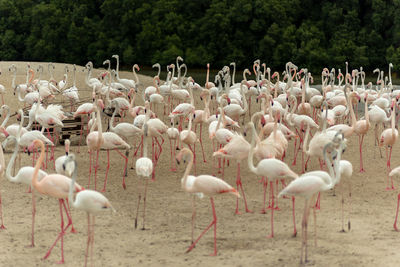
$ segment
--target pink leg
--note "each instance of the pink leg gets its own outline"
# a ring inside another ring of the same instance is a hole
[[[1,224],[0,229],[6,229],[6,227],[4,225],[3,221],[2,206],[1,193],[0,195],[0,210]]]
[[[106,174],[104,184],[102,191],[103,192],[105,192],[106,188],[107,181],[109,168],[110,167],[109,156],[109,152],[111,151],[107,150],[107,163]]]
[[[398,194],[398,198],[397,205],[396,214],[394,224],[393,226],[396,231],[398,231],[397,224],[398,214],[399,210],[400,194]]]
[[[145,227],[145,218],[146,202],[147,189],[148,183],[148,179],[146,179],[144,191],[143,204],[144,202],[143,213],[143,225],[142,230],[143,230],[147,229]]]
[[[263,206],[260,212],[261,214],[265,214],[266,212],[266,192],[268,185],[268,180],[266,178],[262,177],[262,181],[261,182],[263,185]]]
[[[364,135],[361,135],[361,139],[359,135],[359,145],[360,161],[360,172],[363,172],[361,173],[365,172],[364,168],[363,167],[362,152],[362,146],[364,138]]]
[[[122,185],[125,190],[126,188],[125,179],[127,176],[127,168],[129,156],[129,150],[126,150],[126,154],[124,156],[118,149],[114,149],[124,158],[125,162],[125,164],[123,174],[123,180]]]
[[[201,122],[200,127],[200,137],[199,139],[202,151],[203,158],[203,162],[205,163],[207,162],[205,158],[205,156],[202,140],[202,125],[203,125]]]
[[[73,225],[71,212],[70,209],[68,198],[67,197],[67,202],[66,200],[68,211],[67,216],[68,220],[68,224],[71,224],[71,232],[73,233],[77,233],[77,232]]]
[[[92,164],[92,153],[93,152],[89,151],[89,168],[88,183],[88,188],[89,188],[91,180]]]
[[[295,216],[295,198],[296,197],[292,196],[292,208],[293,222],[294,228],[293,237],[296,237],[297,233],[296,225]]]
[[[274,208],[272,208],[271,211],[271,234],[266,238],[273,238],[274,236],[273,231],[274,233],[273,228],[273,220]],[[270,187],[272,195],[272,207],[274,207],[274,198],[273,183],[275,182],[271,181],[270,182]]]
[[[34,232],[35,220],[36,208],[36,204],[35,195],[33,191],[31,192],[32,196],[32,218],[31,235],[31,243],[30,247],[34,247],[35,246],[34,243]]]
[[[212,207],[213,215],[213,220],[210,224],[191,245],[186,252],[190,252],[195,246],[196,244],[207,231],[214,225],[214,253],[210,255],[212,256],[216,256],[217,255],[216,238],[216,227],[217,219],[215,209],[214,202],[212,197],[210,197]]]
[[[248,209],[246,198],[243,188],[240,175],[240,164],[238,161],[237,175],[236,186],[237,184],[237,189],[239,192],[239,186],[243,197],[243,198],[245,206],[245,210],[246,212],[251,213],[252,211]],[[235,214],[240,214],[238,210],[238,199],[237,197],[237,202]]]
[[[317,199],[315,206],[315,209],[318,210],[320,210],[320,196],[321,198],[320,193],[319,191]]]
[[[95,190],[97,190],[97,177],[98,161],[100,149],[97,150],[96,158],[95,173]]]
[[[87,261],[89,253],[89,247],[91,239],[91,234],[90,219],[90,215],[91,214],[87,213],[88,225],[88,232],[87,245],[85,255],[85,262],[84,266],[87,266]]]

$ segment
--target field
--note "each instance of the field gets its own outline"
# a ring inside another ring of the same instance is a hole
[[[162,154],[156,169],[156,182],[149,182],[146,217],[147,230],[140,230],[143,221],[139,218],[139,228],[135,231],[134,222],[138,193],[138,178],[133,169],[128,169],[127,190],[121,187],[123,160],[116,152],[111,152],[111,165],[107,190],[104,194],[111,201],[117,212],[100,214],[96,217],[95,240],[95,265],[101,266],[299,266],[301,239],[301,219],[304,202],[301,198],[296,199],[296,220],[299,234],[292,238],[291,199],[279,199],[280,211],[275,212],[275,237],[268,240],[270,213],[260,214],[263,199],[260,178],[251,173],[244,162],[241,169],[244,187],[250,208],[254,213],[234,214],[236,200],[233,196],[225,195],[216,197],[218,257],[210,257],[213,247],[212,231],[205,235],[192,252],[184,253],[191,241],[190,225],[192,213],[191,197],[181,189],[180,181],[186,165],[179,165],[177,172],[170,172],[170,151],[166,136]],[[359,173],[358,136],[353,136],[348,143],[348,148],[343,157],[353,163],[354,173],[352,178],[336,189],[336,197],[332,191],[321,194],[321,210],[317,212],[318,243],[316,248],[313,242],[314,227],[311,215],[309,229],[309,256],[312,262],[307,265],[324,266],[397,266],[400,259],[398,251],[400,234],[394,231],[393,226],[399,183],[395,180],[396,191],[385,191],[386,159],[380,157],[378,147],[374,146],[373,133],[371,129],[364,143],[364,160],[366,173]],[[38,196],[36,222],[36,247],[29,249],[31,222],[31,197],[24,185],[10,183],[4,176],[0,188],[6,230],[1,230],[0,266],[22,266],[28,263],[34,266],[54,266],[60,255],[59,244],[47,261],[41,259],[55,239],[59,229],[60,220],[57,200]],[[69,233],[64,238],[65,266],[83,266],[86,243],[87,216],[83,212],[72,210],[72,215],[77,234]],[[0,83],[7,87],[5,98],[13,113],[22,105],[12,93],[11,84],[11,74],[7,71],[10,64],[15,63],[18,68],[17,83],[25,82],[25,62],[0,62],[1,70]],[[197,215],[196,236],[210,223],[212,216],[209,199],[196,199]],[[345,223],[349,218],[348,186],[350,182],[352,188],[351,231],[341,232],[340,201],[341,190],[345,190]],[[203,132],[207,164],[198,160],[197,174],[210,174],[215,172],[212,168],[212,146],[204,129]],[[79,166],[78,183],[87,187],[89,159],[85,145],[77,155]],[[77,86],[83,89],[80,95],[82,100],[90,95],[90,89],[85,86],[82,67],[78,67]],[[236,164],[232,162],[226,169],[225,179],[231,186],[235,184]],[[102,151],[98,183],[100,188],[104,180],[107,153]],[[393,149],[392,166],[400,165],[400,153],[397,143]],[[55,79],[62,80],[63,64],[56,64]],[[293,139],[289,144],[288,154],[285,161],[291,163],[293,159]],[[140,76],[142,85],[140,91],[153,82],[150,77]],[[60,145],[56,147],[56,156],[64,155],[64,147]],[[23,154],[22,166],[31,164],[31,159]],[[312,159],[309,170],[318,169],[317,159]],[[73,138],[72,152],[77,152],[77,138]],[[198,108],[203,108],[196,91],[196,103]],[[130,72],[121,72],[121,77],[132,77]],[[6,165],[12,153],[5,153]],[[298,164],[291,167],[298,172],[300,168]],[[239,210],[244,211],[242,199]],[[30,63],[36,69],[39,63]],[[46,71],[42,78],[48,79]],[[72,74],[68,76],[71,85]],[[49,173],[55,172],[50,166]],[[197,152],[201,151],[197,145]],[[140,105],[142,100],[138,97]]]

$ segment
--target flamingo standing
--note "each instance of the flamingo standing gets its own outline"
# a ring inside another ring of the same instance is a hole
[[[32,182],[32,177],[34,170],[34,168],[30,166],[26,166],[19,169],[18,173],[13,177],[11,173],[12,168],[14,167],[16,158],[19,150],[19,143],[18,139],[14,136],[10,136],[9,139],[15,142],[15,148],[12,156],[8,164],[6,171],[6,175],[7,179],[11,182],[17,183],[21,183],[26,185],[31,186]],[[36,210],[36,206],[35,195],[34,190],[31,191],[32,197],[32,220],[31,243],[30,247],[34,247],[34,226]],[[48,175],[47,173],[42,170],[39,170],[38,177],[39,180]]]
[[[340,174],[338,167],[337,161],[340,161],[342,150],[343,149],[339,149],[337,156],[336,161],[334,161],[334,171],[329,159],[326,154],[328,147],[332,146],[332,142],[324,147],[324,158],[330,171],[330,175],[327,177],[323,177],[313,173],[313,172],[303,174],[298,178],[294,180],[290,183],[279,193],[278,197],[285,195],[301,196],[305,197],[305,203],[303,216],[302,223],[302,240],[301,255],[300,264],[303,264],[303,253],[304,255],[304,263],[308,262],[307,232],[308,224],[309,209],[310,209],[309,201],[316,193],[329,190],[333,188],[337,179]],[[342,147],[343,143],[341,143],[340,148]]]
[[[369,116],[368,107],[368,93],[366,93],[364,98],[365,112],[365,119],[361,120],[358,120],[355,125],[355,132],[359,137],[359,142],[360,162],[360,172],[365,172],[364,167],[363,169],[362,150],[362,146],[365,134],[367,134],[368,131],[370,126]]]
[[[33,187],[41,194],[56,198],[59,200],[60,213],[61,221],[61,230],[52,246],[50,248],[44,257],[45,260],[51,255],[52,250],[59,240],[61,240],[61,260],[57,263],[64,263],[64,259],[63,238],[67,229],[72,225],[72,221],[69,213],[66,207],[64,199],[68,198],[69,188],[71,183],[71,179],[63,175],[57,174],[52,174],[44,176],[39,182],[38,179],[39,169],[44,159],[44,145],[42,141],[37,139],[28,147],[29,152],[34,148],[40,148],[40,157],[36,163],[35,168],[33,173],[32,182]],[[68,223],[64,229],[63,208],[64,208],[66,215],[68,219]],[[72,188],[76,191],[82,190],[82,187],[76,183],[74,183]]]
[[[146,199],[148,180],[152,174],[153,172],[153,164],[152,160],[147,157],[147,146],[148,128],[147,121],[147,117],[146,120],[143,126],[143,157],[139,158],[136,162],[136,172],[139,178],[139,182],[141,185],[141,178],[145,178],[145,184],[143,196],[143,225],[142,230],[145,230],[145,217]],[[135,230],[137,227],[137,223],[142,192],[140,192],[138,196],[138,200],[137,209],[135,220]]]
[[[388,183],[386,189],[387,190],[394,190],[393,179],[389,174],[391,169],[390,162],[391,164],[391,156],[393,145],[396,143],[398,135],[398,131],[395,127],[395,112],[396,100],[394,99],[392,100],[391,109],[391,128],[385,130],[381,133],[379,145],[381,146],[385,146],[386,151],[387,165],[388,177],[387,175],[388,182],[389,184],[389,176],[390,178],[391,182],[391,186],[390,188]],[[389,151],[389,155],[387,149],[387,148],[390,147]]]
[[[186,252],[190,252],[195,246],[202,236],[214,225],[214,251],[213,256],[217,255],[216,239],[216,235],[217,219],[215,209],[213,196],[225,193],[229,193],[234,195],[239,198],[240,196],[236,189],[235,189],[224,181],[220,179],[213,176],[207,175],[199,175],[190,180],[194,183],[188,183],[188,179],[193,163],[193,154],[188,148],[183,148],[177,156],[177,162],[179,163],[182,159],[186,159],[188,163],[182,179],[182,186],[185,191],[192,193],[202,193],[210,197],[213,215],[213,219],[210,224],[191,245]]]
[[[245,212],[252,212],[249,208],[248,210],[247,201],[244,192],[240,172],[240,162],[248,157],[250,149],[250,144],[246,141],[242,135],[237,134],[232,137],[229,143],[227,143],[224,147],[213,153],[213,157],[218,157],[231,158],[236,159],[237,163],[237,177],[236,181],[237,189],[240,187],[243,196],[245,207]],[[235,214],[239,214],[239,204],[238,198],[236,202],[236,207]]]
[[[171,167],[170,171],[176,172],[175,162],[175,151],[177,146],[176,141],[178,140],[179,136],[179,132],[175,127],[175,123],[173,118],[171,118],[171,127],[167,129],[167,135],[170,143],[171,161]]]
[[[68,196],[68,202],[71,206],[75,208],[86,212],[88,220],[88,235],[86,251],[85,256],[85,267],[87,266],[87,264],[89,253],[89,246],[90,248],[91,267],[93,265],[94,235],[95,215],[99,213],[107,210],[111,210],[115,212],[115,210],[107,198],[99,192],[91,190],[86,190],[80,191],[76,194],[75,201],[74,198],[73,191],[76,186],[77,170],[77,163],[73,154],[67,157],[63,164],[63,168],[66,173],[70,176],[72,175]],[[72,162],[73,166],[70,165]]]
[[[283,161],[273,158],[266,159],[262,159],[255,167],[253,161],[255,143],[256,135],[255,127],[253,122],[249,122],[248,125],[252,130],[252,138],[250,150],[248,157],[248,165],[250,170],[254,173],[259,176],[265,176],[270,182],[270,188],[272,201],[271,210],[271,234],[267,237],[271,238],[274,236],[273,225],[274,203],[274,195],[273,186],[275,181],[279,179],[288,178],[296,179],[299,176],[291,170]],[[294,237],[297,233],[296,229],[294,209],[294,198],[292,198],[293,202],[293,211],[294,233]]]

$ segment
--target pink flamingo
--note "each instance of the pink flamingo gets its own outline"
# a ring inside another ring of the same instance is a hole
[[[182,186],[184,190],[190,193],[202,193],[210,197],[213,215],[213,219],[210,224],[191,245],[186,252],[190,252],[195,246],[202,236],[214,225],[214,251],[213,256],[217,255],[216,239],[216,235],[217,219],[215,209],[213,196],[225,193],[229,193],[234,195],[239,198],[240,196],[236,189],[235,189],[224,181],[220,179],[213,176],[207,175],[201,175],[194,177],[192,184],[188,183],[188,177],[193,164],[193,154],[188,148],[183,148],[176,158],[178,163],[184,159],[188,160],[188,164],[184,173],[182,180]]]
[[[45,195],[59,199],[60,214],[61,218],[61,230],[52,246],[50,248],[44,257],[44,259],[47,259],[51,253],[52,250],[59,240],[61,239],[61,261],[58,263],[64,263],[63,238],[66,230],[71,226],[72,222],[70,215],[66,207],[64,199],[68,198],[68,194],[71,181],[71,179],[63,175],[57,174],[51,174],[44,177],[39,181],[38,180],[39,169],[44,159],[44,145],[42,141],[37,139],[27,148],[31,151],[33,148],[40,148],[40,156],[35,166],[35,167],[32,179],[32,185],[40,194]],[[63,208],[64,208],[66,215],[68,219],[68,224],[64,229]],[[82,187],[76,183],[74,185],[74,190],[78,191],[82,190]]]
[[[175,123],[173,118],[171,118],[171,127],[167,129],[167,134],[170,144],[171,162],[171,167],[170,171],[176,171],[175,162],[175,152],[177,144],[176,143],[179,137],[179,132],[175,127]]]
[[[149,179],[153,172],[153,164],[152,160],[147,157],[147,146],[148,128],[147,121],[147,117],[146,120],[143,126],[143,157],[139,158],[136,162],[136,172],[139,178],[144,178],[146,180],[145,183],[143,199],[144,202],[143,207],[143,225],[142,230],[145,230],[145,218],[146,198],[148,182],[148,177]],[[138,196],[137,213],[136,212],[135,223],[135,230],[137,227],[137,223],[139,211],[140,202],[141,198],[141,191]],[[141,184],[141,179],[139,180]]]
[[[368,93],[366,93],[364,97],[365,103],[364,102],[365,115],[365,119],[361,120],[358,120],[355,125],[355,132],[359,137],[359,142],[360,162],[360,172],[365,172],[364,167],[363,169],[362,150],[362,146],[365,134],[367,134],[368,131],[370,126],[369,116],[368,107]]]
[[[240,187],[243,196],[245,207],[245,212],[252,212],[249,208],[248,210],[247,201],[244,192],[241,179],[240,172],[240,162],[248,157],[250,149],[250,144],[246,141],[242,135],[237,134],[232,137],[229,143],[227,143],[224,147],[213,153],[213,157],[221,157],[230,159],[231,158],[236,159],[237,163],[237,177],[236,181],[237,189]],[[236,207],[235,214],[239,214],[239,204],[238,198],[236,202]]]
[[[76,194],[76,198],[74,199],[73,191],[76,186],[77,170],[77,165],[74,154],[68,156],[66,160],[63,164],[63,168],[68,175],[72,177],[69,189],[68,197],[68,201],[72,207],[86,212],[88,219],[88,236],[86,252],[85,257],[85,266],[87,266],[87,262],[89,253],[89,247],[91,247],[90,255],[91,261],[92,259],[91,265],[93,266],[94,233],[95,219],[95,214],[109,210],[115,211],[108,199],[100,193],[96,191],[90,190],[86,190],[80,191]],[[72,162],[73,166],[70,166]]]
[[[385,146],[386,152],[387,164],[388,178],[388,182],[389,184],[389,173],[391,169],[390,163],[391,161],[391,156],[393,145],[396,143],[398,135],[398,131],[395,127],[395,112],[396,100],[394,99],[392,100],[391,109],[391,128],[387,129],[386,129],[381,133],[379,145],[381,146]],[[393,190],[394,188],[393,183],[393,179],[391,176],[391,188],[388,183],[387,185],[386,190]],[[390,147],[389,154],[388,156],[388,154],[387,148]]]
[[[65,155],[58,157],[55,161],[55,167],[56,173],[64,175],[66,175],[65,171],[63,167],[63,164],[68,157],[69,153],[70,144],[70,140],[68,139],[64,141],[65,147]]]
[[[198,123],[200,127],[199,139],[202,151],[203,157],[203,162],[206,162],[202,140],[202,130],[203,124],[205,124],[209,118],[210,114],[209,104],[211,100],[211,95],[209,91],[210,90],[203,90],[200,95],[201,98],[204,102],[205,107],[204,110],[195,110],[195,111],[193,115],[193,123],[195,127],[195,131],[196,133]]]
[[[279,179],[288,178],[296,179],[299,176],[291,170],[283,161],[273,158],[266,159],[262,159],[255,167],[253,161],[255,143],[256,135],[255,127],[253,122],[249,122],[248,125],[252,130],[252,138],[250,150],[248,157],[248,165],[250,170],[254,173],[259,176],[266,176],[270,183],[270,188],[272,201],[271,212],[271,234],[267,237],[271,238],[274,236],[273,227],[274,201],[274,195],[273,186],[275,181]],[[294,198],[292,198],[293,204],[293,211],[294,233],[294,237],[297,233],[296,229],[294,209]]]
[[[307,234],[308,223],[309,209],[310,208],[309,201],[316,193],[329,190],[333,188],[340,174],[338,167],[337,161],[340,161],[342,150],[343,149],[339,149],[336,160],[334,164],[335,171],[334,171],[330,161],[326,155],[326,151],[328,146],[332,146],[332,143],[325,146],[324,151],[324,157],[330,172],[329,176],[325,178],[316,174],[312,172],[303,174],[298,178],[294,180],[290,183],[279,193],[278,197],[285,195],[301,196],[305,197],[305,203],[303,216],[302,223],[302,243],[300,264],[303,264],[303,253],[304,255],[304,263],[308,262]],[[342,142],[339,147],[342,148]],[[315,211],[314,213],[314,221],[315,219]],[[316,233],[315,236],[316,239]]]
[[[7,179],[11,182],[17,183],[21,183],[26,185],[31,186],[34,169],[33,167],[29,166],[22,167],[14,177],[12,176],[11,171],[15,164],[15,162],[19,149],[19,144],[18,139],[14,136],[10,136],[9,139],[15,141],[15,148],[12,156],[8,164],[6,171],[6,175]],[[35,194],[33,190],[31,191],[32,197],[32,218],[31,241],[31,247],[34,247],[34,224],[35,220],[36,208]],[[40,181],[43,177],[49,175],[42,170],[39,170],[38,178]]]

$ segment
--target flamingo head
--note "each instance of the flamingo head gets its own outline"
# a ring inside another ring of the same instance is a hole
[[[271,77],[272,79],[276,77],[279,73],[278,72],[274,72],[272,76]]]
[[[140,71],[140,68],[138,64],[136,64],[132,67],[134,68],[138,71]]]

